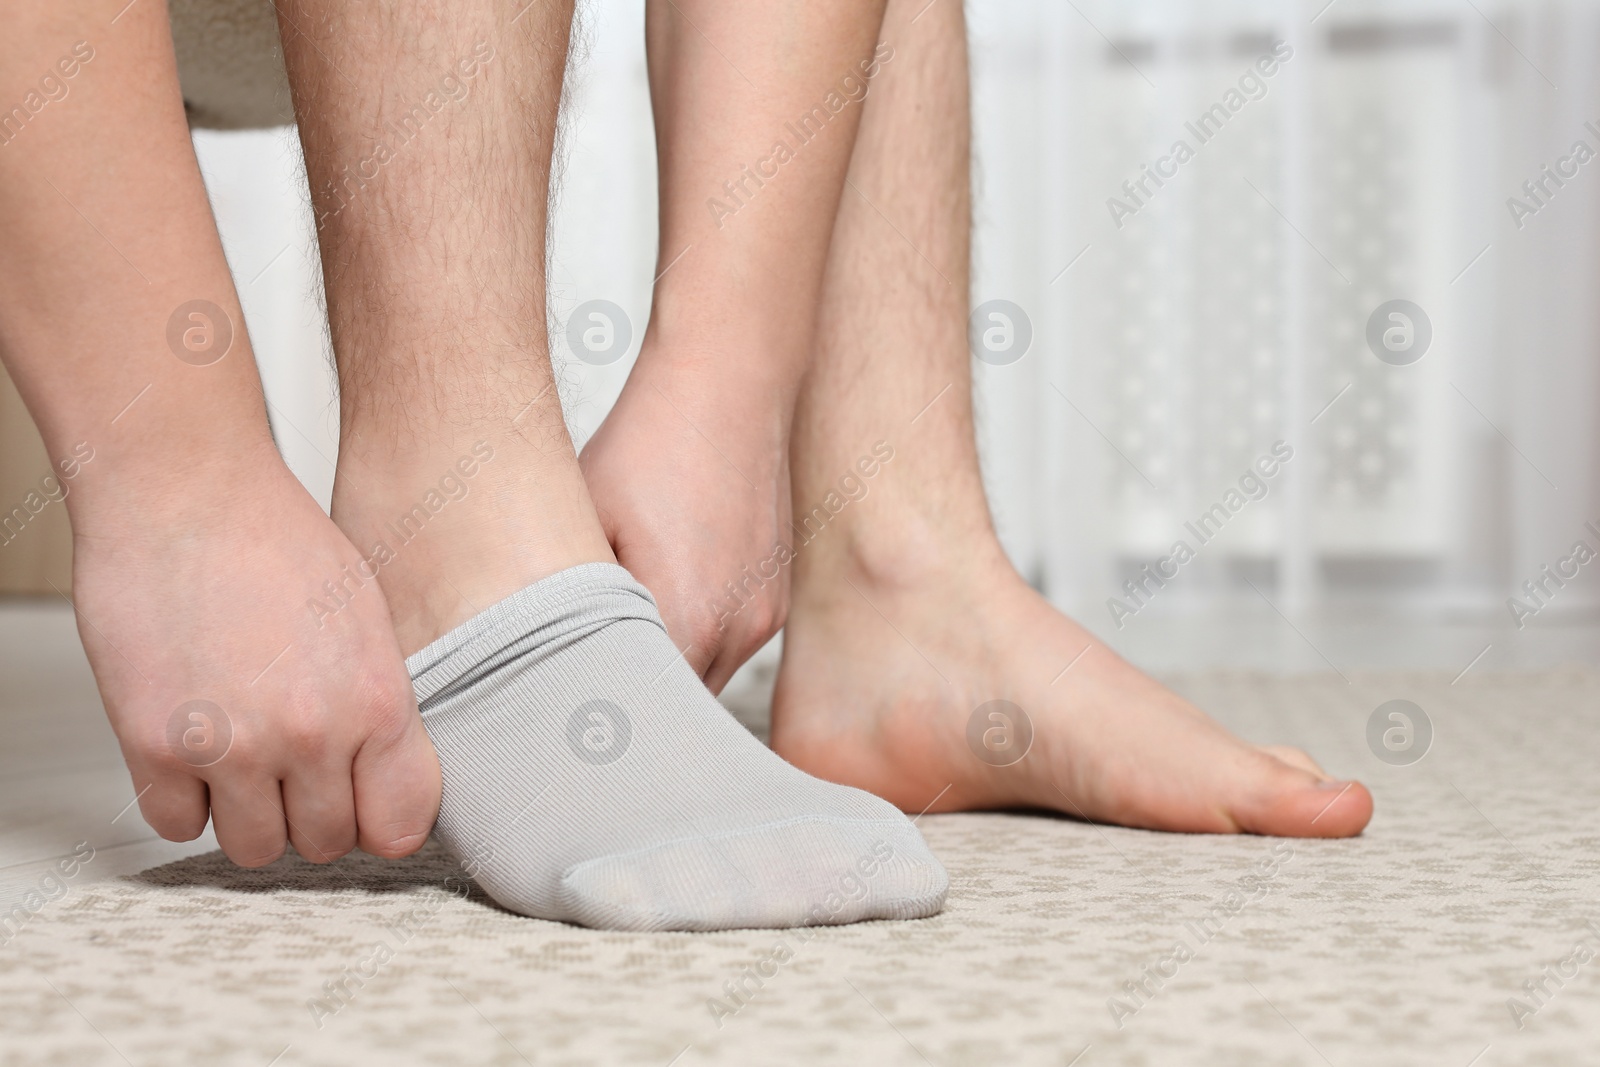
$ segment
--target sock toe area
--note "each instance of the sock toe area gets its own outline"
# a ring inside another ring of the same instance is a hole
[[[613,929],[698,931],[733,928],[780,928],[851,923],[864,920],[925,918],[942,910],[949,879],[912,824],[897,814],[895,819],[861,820],[813,814],[737,830],[683,836],[634,851],[600,856],[572,866],[562,875],[559,895],[569,920],[587,926]]]

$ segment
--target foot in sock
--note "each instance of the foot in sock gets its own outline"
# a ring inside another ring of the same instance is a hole
[[[649,593],[614,563],[591,563],[567,568],[500,601],[411,656],[408,662],[422,714],[443,769],[443,797],[436,833],[499,904],[522,914],[614,930],[696,930],[829,924],[926,917],[941,910],[949,880],[910,821],[892,805],[859,790],[820,781],[785,763],[741,727],[712,697],[670,641]]]

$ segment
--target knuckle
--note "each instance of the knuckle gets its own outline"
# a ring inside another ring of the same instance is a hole
[[[137,761],[145,765],[158,774],[177,774],[190,772],[192,768],[171,745],[164,731],[151,728],[133,731],[122,739],[125,752],[131,762]]]
[[[317,764],[323,762],[329,754],[332,746],[330,717],[317,708],[304,708],[296,711],[287,716],[281,726],[281,739],[289,755],[299,764]]]
[[[400,738],[409,730],[415,711],[415,698],[409,680],[394,677],[388,672],[364,675],[356,684],[357,703],[367,728],[367,734],[380,740]]]
[[[146,746],[140,745],[133,748],[138,761],[156,775],[163,777],[196,777],[195,768],[178,754],[163,743]]]
[[[219,782],[238,780],[254,780],[268,776],[276,777],[276,761],[270,758],[262,743],[258,740],[234,745],[223,759],[192,773],[213,785]]]
[[[787,604],[768,601],[762,603],[752,620],[749,649],[753,652],[779,631],[786,622]]]

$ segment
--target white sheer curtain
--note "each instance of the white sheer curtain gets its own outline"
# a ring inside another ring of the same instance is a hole
[[[1004,294],[1033,315],[1037,351],[1010,367],[980,366],[990,478],[1009,546],[1059,601],[1111,623],[1104,603],[1135,570],[1186,539],[1198,552],[1164,588],[1145,581],[1149,611],[1214,610],[1257,588],[1290,614],[1351,602],[1431,612],[1506,612],[1505,599],[1583,538],[1595,511],[1596,215],[1600,167],[1572,159],[1575,141],[1600,151],[1600,110],[1594,107],[1600,21],[1594,4],[1313,3],[1098,3],[973,6],[981,200],[977,301]],[[1426,355],[1407,366],[1380,362],[1366,340],[1368,317],[1396,298],[1421,306],[1432,328]],[[1277,439],[1295,449],[1263,500],[1243,506],[1205,546],[1184,526],[1215,504]],[[1294,51],[1268,79],[1247,78],[1239,109],[1197,132],[1194,123],[1244,78],[1275,39]],[[1134,215],[1108,206],[1180,140],[1195,152],[1162,187],[1147,180]],[[1546,184],[1538,213],[1515,218],[1506,203],[1547,164],[1571,176]],[[1547,599],[1552,613],[1592,608],[1594,587],[1580,578]]]

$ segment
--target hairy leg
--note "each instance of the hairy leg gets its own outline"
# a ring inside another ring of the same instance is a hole
[[[514,13],[494,0],[410,3],[394,10],[323,0],[285,0],[279,8],[320,230],[344,421],[333,514],[368,559],[358,579],[375,580],[386,592],[444,780],[437,834],[496,901],[523,914],[610,928],[708,929],[928,915],[942,906],[947,879],[908,821],[883,800],[808,777],[775,757],[720,707],[675,650],[648,593],[614,562],[564,426],[548,360],[542,279],[550,160],[570,29],[571,1],[545,0]],[[841,877],[869,862],[878,873],[865,894],[818,914]]]
[[[782,625],[787,606],[789,498],[786,444],[799,380],[810,358],[827,246],[868,84],[885,59],[875,46],[883,0],[838,0],[730,5],[698,0],[649,0],[647,41],[660,173],[659,279],[639,359],[617,405],[583,453],[584,470],[617,556],[656,594],[673,639],[714,691]]]
[[[1304,753],[1248,745],[1124,661],[1029,588],[1005,558],[989,519],[975,447],[966,330],[970,223],[966,52],[960,4],[937,2],[910,24],[925,0],[890,0],[883,33],[898,55],[870,97],[850,173],[853,193],[842,204],[830,254],[815,360],[798,403],[791,456],[797,521],[812,515],[815,533],[796,547],[794,596],[773,712],[772,740],[778,753],[819,776],[869,789],[909,810],[953,810],[1021,806],[1055,809],[1083,818],[1165,830],[1336,836],[1358,833],[1371,815],[1371,798],[1359,784],[1330,781]],[[996,700],[1019,707],[1032,727],[1031,747],[1020,749],[1023,718]]]
[[[424,843],[438,803],[438,769],[421,724],[381,595],[326,620],[307,610],[323,583],[359,560],[353,548],[288,471],[273,448],[250,345],[189,138],[164,3],[126,5],[109,1],[30,5],[9,13],[0,48],[4,98],[49,102],[5,115],[0,146],[0,347],[56,462],[40,479],[41,498],[64,499],[74,530],[74,596],[81,635],[147,821],[166,838],[188,840],[203,832],[209,811],[220,845],[235,862],[256,866],[278,858],[290,840],[308,860],[331,860],[357,846],[384,855],[404,855]]]
[[[566,429],[549,365],[543,276],[551,157],[572,16],[572,0],[546,0],[521,11],[488,2],[407,4],[391,8],[296,0],[279,5],[280,23],[318,220],[330,323],[340,380],[341,444],[332,511],[388,597],[402,648],[408,655],[508,594],[571,565],[614,559],[595,517]]]

